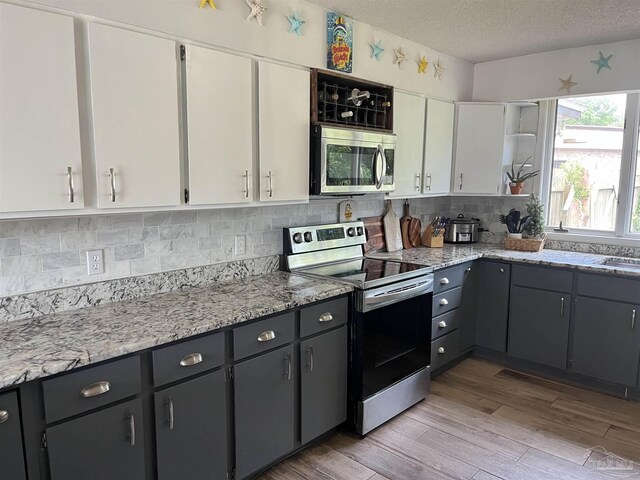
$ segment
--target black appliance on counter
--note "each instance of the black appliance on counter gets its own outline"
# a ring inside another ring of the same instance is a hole
[[[350,284],[355,287],[349,330],[349,427],[358,434],[364,435],[426,397],[429,392],[430,380],[431,316],[433,288],[433,275],[429,267],[403,262],[364,258],[364,247],[366,240],[364,224],[359,222],[290,228],[284,229],[284,268],[289,271]]]

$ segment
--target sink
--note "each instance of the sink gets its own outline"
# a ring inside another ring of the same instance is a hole
[[[640,270],[640,259],[629,258],[609,257],[602,263],[607,266],[611,266],[627,268],[636,269]]]

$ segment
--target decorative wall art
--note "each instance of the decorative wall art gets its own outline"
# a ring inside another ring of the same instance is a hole
[[[403,50],[401,46],[400,48],[396,49],[394,49],[395,57],[394,64],[396,64],[400,67],[401,63],[407,60],[406,55]]]
[[[423,55],[418,63],[418,73],[423,74],[425,74],[427,70],[429,63],[424,55]]]
[[[595,73],[600,73],[600,71],[604,68],[611,70],[611,68],[609,64],[609,62],[613,56],[613,54],[611,54],[605,57],[601,51],[599,53],[599,58],[596,60],[591,60],[591,63],[596,65],[597,67],[597,72]]]
[[[434,70],[434,79],[436,76],[439,80],[443,80],[442,79],[445,69],[440,63],[440,62],[439,58],[437,62],[433,64]]]
[[[287,18],[290,24],[289,33],[294,33],[299,36],[302,36],[301,27],[307,22],[300,18],[298,11],[293,11],[292,15],[287,15]]]
[[[345,73],[352,73],[353,49],[353,25],[351,19],[334,12],[327,12],[327,68]]]
[[[381,47],[382,41],[381,39],[370,44],[372,50],[371,54],[371,58],[375,58],[375,60],[380,61],[381,59],[381,55],[384,51],[385,49]]]
[[[214,2],[213,0],[200,0],[199,8],[203,8],[207,5],[210,5],[213,10],[217,9],[217,7]]]
[[[564,79],[560,78],[559,80],[562,84],[558,91],[566,90],[567,94],[568,94],[572,93],[570,91],[572,87],[578,84],[578,82],[576,82],[572,81],[572,74],[571,74],[566,78],[568,79]]]
[[[255,18],[256,22],[261,26],[263,25],[262,21],[264,13],[268,10],[262,3],[262,0],[246,0],[247,5],[250,7],[251,11],[247,17],[247,21],[250,21]]]

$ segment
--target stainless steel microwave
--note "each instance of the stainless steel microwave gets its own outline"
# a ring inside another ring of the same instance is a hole
[[[390,192],[395,189],[394,168],[394,156],[396,144],[396,135],[382,132],[331,127],[320,125],[312,125],[311,184],[310,194],[315,195],[333,195],[360,194],[380,192]]]

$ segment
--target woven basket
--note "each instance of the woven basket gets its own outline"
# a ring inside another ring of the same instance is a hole
[[[521,239],[505,236],[504,241],[504,247],[509,250],[521,251],[526,252],[538,252],[543,250],[546,238],[525,238]]]

